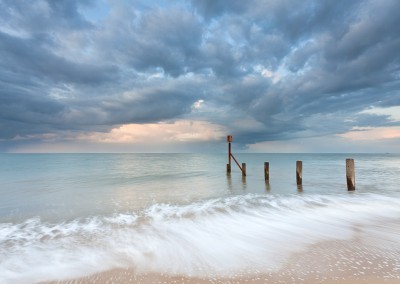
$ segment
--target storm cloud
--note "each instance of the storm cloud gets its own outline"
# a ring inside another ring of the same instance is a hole
[[[36,144],[42,136],[53,135],[61,140],[72,133],[106,132],[125,124],[170,123],[181,120],[205,121],[213,125],[217,125],[234,135],[243,146],[266,141],[285,140],[341,134],[364,127],[380,127],[399,126],[400,122],[389,115],[375,114],[366,110],[400,106],[400,16],[400,2],[395,0],[371,1],[263,0],[241,1],[185,0],[175,1],[52,1],[48,0],[20,1],[0,0],[0,150],[6,151],[21,140],[28,144],[31,138]]]

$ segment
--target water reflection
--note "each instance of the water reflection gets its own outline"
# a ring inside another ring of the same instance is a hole
[[[233,191],[232,180],[231,173],[226,172],[228,173],[226,175],[227,179],[227,183],[228,189],[231,193]]]
[[[301,185],[297,185],[297,190],[299,193],[303,192],[303,186]]]
[[[271,191],[271,187],[269,182],[267,180],[265,183],[265,189],[268,193],[269,192]]]
[[[247,188],[247,185],[246,176],[242,176],[242,189],[244,192]]]
[[[240,177],[234,174],[232,177],[232,173],[226,173],[227,189],[228,187],[229,192],[234,193],[232,192],[246,191],[248,186],[247,183],[246,176],[242,176],[242,174]]]

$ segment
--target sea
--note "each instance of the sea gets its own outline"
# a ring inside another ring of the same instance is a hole
[[[367,277],[384,280],[400,281],[400,154],[293,154],[234,154],[239,163],[246,162],[247,174],[245,178],[233,162],[231,174],[226,174],[227,154],[0,154],[0,283],[43,283],[80,279],[108,271],[125,270],[135,277],[142,275],[162,275],[164,283],[171,279],[201,279],[216,283],[240,283],[241,279],[280,279],[282,283],[302,283],[312,279],[316,281],[348,279],[358,280]],[[346,182],[346,158],[354,158],[356,190],[348,192]],[[299,159],[303,162],[303,180],[301,186],[296,184],[296,163]],[[269,162],[270,179],[267,183],[264,178],[264,162]]]

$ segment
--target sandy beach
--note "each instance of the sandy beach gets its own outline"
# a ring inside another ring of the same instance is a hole
[[[186,283],[227,283],[231,284],[248,283],[360,283],[400,283],[400,252],[397,247],[391,251],[389,243],[378,247],[370,246],[367,239],[361,240],[356,237],[349,241],[328,241],[309,246],[307,250],[293,254],[277,271],[258,271],[240,272],[230,277],[220,277],[216,276],[204,277],[192,277],[188,275],[171,275],[152,273],[137,273],[132,269],[115,269],[80,278],[49,282],[45,284],[56,283],[88,283]]]
[[[107,272],[98,274],[88,277],[64,281],[50,282],[53,283],[83,283],[81,284],[91,283],[144,283],[142,284],[151,283],[198,284],[208,284],[212,283],[219,284],[233,284],[252,283],[256,284],[267,283],[309,283],[342,284],[363,284],[386,283],[393,284],[400,283],[400,279],[383,279],[379,277],[371,276],[366,276],[361,279],[345,279],[333,280],[329,279],[325,280],[308,278],[302,280],[289,277],[278,277],[274,275],[261,275],[256,277],[230,278],[221,278],[223,279],[211,278],[207,279],[178,276],[170,276],[150,274],[146,275],[135,275],[132,271],[126,270],[113,270]]]
[[[290,278],[291,277],[277,277],[273,275],[261,275],[256,277],[240,278],[228,278],[218,279],[214,278],[206,279],[177,276],[153,275],[154,274],[142,275],[139,276],[128,270],[114,270],[88,277],[64,281],[50,282],[53,283],[81,283],[83,284],[90,283],[155,283],[198,284],[208,284],[212,283],[231,284],[254,283],[254,284],[269,283],[309,283],[342,284],[363,284],[386,283],[393,284],[400,283],[400,279],[385,279],[373,276],[365,276],[364,278],[360,279],[321,280],[308,278],[303,280]]]

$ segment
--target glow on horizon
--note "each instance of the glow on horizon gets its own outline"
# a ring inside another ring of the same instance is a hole
[[[393,106],[391,107],[384,107],[386,108],[380,107],[373,107],[365,110],[360,113],[377,115],[384,116],[389,116],[390,119],[395,122],[400,122],[400,106]]]
[[[55,134],[43,134],[29,137],[28,140],[36,138],[41,143],[24,145],[15,148],[9,152],[22,153],[28,153],[65,152],[69,153],[80,152],[182,152],[191,152],[186,146],[197,145],[201,145],[205,143],[217,143],[225,140],[226,129],[222,126],[205,121],[181,120],[171,122],[154,123],[142,124],[127,124],[121,125],[112,129],[108,132],[101,132],[71,133],[66,137],[59,137]],[[23,141],[23,138],[18,137],[17,139]]]
[[[171,123],[167,123],[131,124],[125,124],[118,127],[114,128],[108,133],[104,133],[96,132],[81,134],[76,137],[77,140],[86,141],[96,143],[108,143],[112,144],[129,143],[148,143],[153,144],[173,142],[211,141],[220,140],[225,134],[224,127],[204,121],[179,120]]]
[[[366,127],[354,128],[354,130],[339,135],[339,136],[353,140],[372,140],[389,139],[400,138],[400,127],[398,126],[396,127]]]

